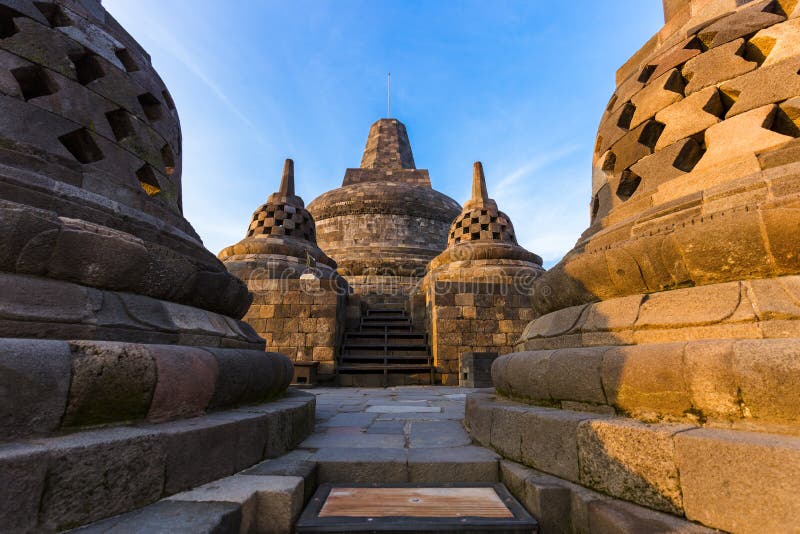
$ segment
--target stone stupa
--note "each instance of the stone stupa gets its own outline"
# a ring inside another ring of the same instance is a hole
[[[446,247],[448,227],[460,210],[457,202],[432,188],[428,170],[416,168],[405,125],[396,119],[386,118],[377,121],[371,126],[360,168],[347,169],[341,187],[320,195],[307,206],[316,222],[319,247],[337,262],[339,271],[359,295],[381,294],[405,296],[423,278],[427,263]]]
[[[57,532],[150,504],[159,498],[233,473],[294,446],[313,426],[313,399],[303,397],[262,404],[283,395],[291,378],[291,363],[284,355],[264,351],[265,343],[241,319],[252,301],[246,287],[206,249],[182,213],[180,124],[172,97],[150,63],[150,57],[96,0],[41,2],[2,0],[0,8],[0,346],[0,530],[18,532]],[[248,411],[227,410],[242,404],[252,405]]]
[[[425,296],[426,320],[435,364],[444,384],[455,385],[459,383],[459,362],[465,353],[508,353],[531,318],[532,292],[533,282],[543,273],[541,257],[518,245],[513,225],[508,215],[498,209],[497,202],[489,198],[482,163],[474,162],[471,197],[450,226],[447,249],[431,261],[422,288]]]
[[[538,471],[524,484],[549,484],[561,487],[572,511],[573,530],[588,528],[586,521],[605,521],[632,503],[730,532],[777,532],[792,528],[800,509],[795,483],[800,477],[800,148],[800,17],[800,6],[791,1],[665,0],[666,25],[617,72],[617,87],[602,117],[595,149],[591,224],[570,253],[534,284],[534,321],[527,326],[515,352],[495,361],[491,376],[502,399],[480,394],[469,398],[467,422],[475,439]],[[640,514],[642,523],[631,529],[653,530],[664,516]]]
[[[238,243],[222,250],[218,256],[232,274],[245,282],[254,295],[253,304],[244,318],[267,342],[269,347],[287,355],[296,362],[319,361],[321,375],[332,375],[334,371],[334,355],[340,341],[344,326],[345,300],[349,290],[347,283],[336,271],[336,263],[317,247],[315,223],[310,213],[305,209],[303,200],[295,194],[293,161],[289,158],[285,162],[279,191],[274,193],[254,212],[245,238]]]

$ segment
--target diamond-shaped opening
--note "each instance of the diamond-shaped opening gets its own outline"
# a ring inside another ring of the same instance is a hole
[[[86,85],[99,78],[105,76],[105,72],[97,55],[85,49],[80,54],[71,54],[70,59],[74,65],[79,83]]]
[[[12,36],[17,33],[18,33],[19,29],[14,22],[15,17],[20,15],[12,9],[5,6],[0,6],[0,39],[5,39]]]
[[[162,91],[162,96],[169,110],[175,110],[175,104],[168,90],[166,90],[166,89]]]
[[[161,149],[161,154],[164,165],[165,174],[169,175],[168,176],[173,174],[175,169],[175,159],[174,154],[172,150],[168,144],[164,144]]]
[[[786,103],[779,106],[773,115],[772,122],[768,129],[780,134],[790,136],[795,138],[800,137],[800,109]]]
[[[161,119],[163,115],[163,110],[162,105],[158,99],[150,93],[145,93],[137,97],[137,98],[146,116],[149,120],[154,121]]]
[[[655,71],[658,65],[646,65],[642,70],[639,77],[638,77],[637,81],[641,83],[647,83],[650,79]]]
[[[600,205],[599,195],[597,193],[592,200],[591,209],[592,213],[591,214],[591,219],[593,220],[596,218],[599,211]]]
[[[51,27],[64,27],[73,25],[71,19],[66,15],[61,6],[55,3],[41,2],[35,2],[36,8],[44,15]]]
[[[149,196],[153,196],[161,192],[161,186],[157,179],[156,174],[152,167],[148,164],[144,164],[140,169],[135,172],[142,188]]]
[[[105,114],[116,140],[120,142],[135,135],[135,130],[129,113],[122,109],[118,109]]]
[[[481,224],[480,227],[480,229],[484,231],[488,231],[489,224]]]
[[[26,101],[39,97],[53,94],[58,91],[58,86],[50,77],[44,68],[38,65],[29,65],[31,66],[19,67],[10,71],[16,80]]]
[[[635,192],[638,188],[641,182],[641,177],[632,172],[630,169],[626,169],[623,173],[618,187],[616,193],[617,197],[626,202]]]
[[[267,218],[273,218],[274,216],[274,211],[268,211],[266,215]]]
[[[81,128],[59,137],[59,140],[62,144],[73,156],[78,161],[83,164],[92,163],[103,159],[104,155],[86,128]]]
[[[115,50],[115,55],[120,61],[127,72],[132,72],[140,70],[139,66],[137,64],[128,50],[124,48]]]
[[[636,106],[630,102],[625,103],[618,119],[617,126],[626,130],[630,128],[631,122],[636,110]]]
[[[681,150],[673,163],[673,166],[678,169],[685,172],[690,172],[702,158],[706,151],[701,144],[694,139],[690,139]]]
[[[665,127],[665,124],[659,122],[651,119],[644,127],[638,141],[641,144],[648,147],[652,151],[653,151],[657,142]]]
[[[612,152],[608,152],[608,153],[601,166],[602,171],[607,172],[612,172],[616,164],[616,155]]]
[[[474,240],[478,240],[480,237],[480,233],[478,232],[474,232],[470,234],[471,239]]]
[[[496,240],[499,240],[501,235],[499,232],[493,232],[492,234],[492,238]]]
[[[462,234],[467,234],[469,233],[469,229],[468,227],[464,227],[463,229],[462,227]]]

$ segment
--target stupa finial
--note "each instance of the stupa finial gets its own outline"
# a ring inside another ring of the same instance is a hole
[[[473,171],[472,194],[471,200],[474,202],[485,202],[489,200],[483,167],[481,161],[476,161],[473,165]]]
[[[292,159],[286,158],[284,165],[279,193],[286,196],[295,196],[294,175],[294,164]]]
[[[489,206],[496,209],[496,203],[493,199],[489,198],[483,167],[481,161],[476,161],[473,165],[472,192],[470,200],[465,204],[465,208],[471,208]]]

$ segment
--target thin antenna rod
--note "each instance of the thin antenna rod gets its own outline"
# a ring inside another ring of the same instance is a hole
[[[389,72],[387,76],[387,118],[391,117],[390,107],[391,99],[390,95],[391,81],[391,73]]]

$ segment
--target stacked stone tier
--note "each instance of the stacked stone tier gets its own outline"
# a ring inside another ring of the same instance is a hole
[[[424,274],[427,263],[446,247],[448,227],[460,211],[458,204],[448,197],[430,188],[395,182],[368,182],[347,186],[325,193],[309,204],[308,208],[316,220],[318,244],[323,251],[336,260],[341,273],[349,278],[367,275],[412,276],[420,277]]]
[[[796,41],[800,14],[793,2],[766,0],[745,2],[709,1],[684,2],[682,10],[618,72],[618,86],[601,121],[594,158],[592,224],[573,250],[541,280],[555,290],[546,298],[537,299],[537,312],[545,313],[562,307],[629,294],[742,279],[793,274],[800,269],[791,236],[798,227],[797,192],[800,81]]]

